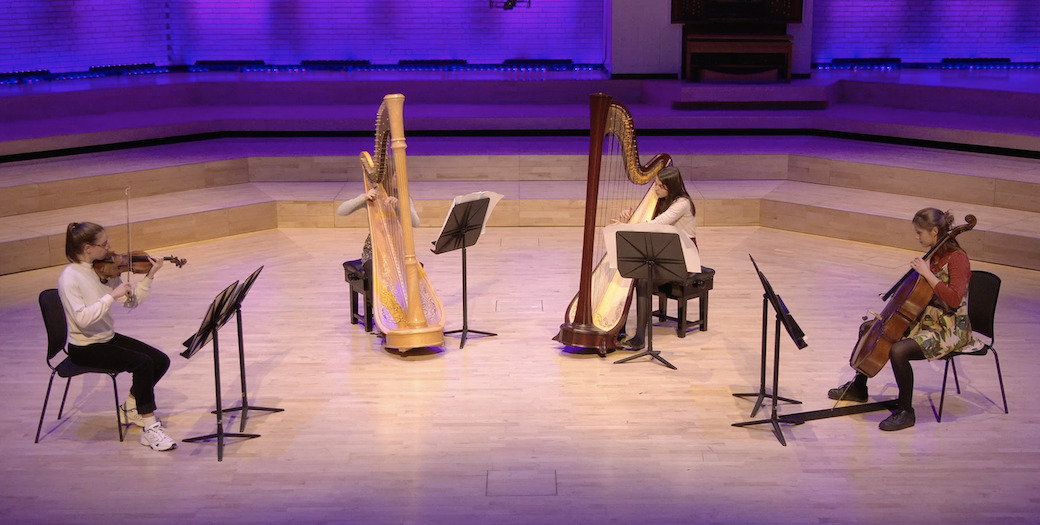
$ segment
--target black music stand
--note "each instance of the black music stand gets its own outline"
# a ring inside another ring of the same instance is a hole
[[[735,397],[757,397],[756,403],[750,417],[754,417],[766,397],[771,398],[771,418],[735,423],[731,426],[741,427],[765,423],[771,423],[774,434],[783,446],[787,446],[779,426],[780,419],[777,412],[777,404],[778,400],[801,405],[802,402],[777,395],[778,390],[780,339],[780,330],[781,324],[799,349],[805,348],[804,334],[783,302],[779,295],[775,293],[768,280],[751,257],[752,262],[763,286],[764,292],[763,301],[761,375],[760,388],[758,392],[748,393],[734,393]],[[773,374],[772,393],[767,393],[765,388],[768,330],[768,313],[771,305],[775,313]]]
[[[247,279],[237,286],[232,296],[227,302],[221,317],[217,325],[218,330],[226,324],[232,314],[236,316],[240,372],[240,380],[242,399],[241,406],[235,407],[220,410],[224,412],[241,411],[240,432],[244,432],[249,410],[269,412],[280,412],[285,410],[281,408],[250,406],[248,402],[244,356],[244,342],[241,309],[242,303],[247,293],[263,268],[261,265]],[[218,413],[215,409],[212,413]]]
[[[475,245],[484,227],[490,201],[490,197],[483,197],[470,201],[455,203],[445,222],[440,235],[434,243],[433,253],[438,254],[461,249],[463,323],[462,328],[457,330],[444,331],[445,335],[461,332],[460,348],[464,347],[468,333],[475,333],[488,336],[496,336],[496,333],[470,329],[468,325],[467,284],[467,266],[466,247]]]
[[[640,283],[649,299],[651,282],[656,280],[673,281],[685,279],[688,273],[679,233],[666,232],[618,230],[616,236],[617,268],[621,276],[626,278],[641,279]],[[647,315],[646,349],[640,353],[615,361],[615,364],[627,362],[649,354],[652,360],[656,359],[673,370],[678,369],[659,355],[659,351],[653,349],[652,336],[652,315]]]
[[[222,461],[224,441],[226,437],[256,438],[259,434],[227,433],[223,429],[220,374],[219,359],[219,341],[218,337],[219,323],[230,303],[232,297],[239,284],[238,280],[216,295],[210,305],[197,332],[184,343],[188,348],[179,355],[185,358],[190,358],[209,342],[213,343],[215,392],[217,411],[216,410],[217,429],[216,433],[184,439],[183,442],[197,442],[216,438],[218,446],[217,453],[217,461]]]

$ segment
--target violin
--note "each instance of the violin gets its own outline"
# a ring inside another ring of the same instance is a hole
[[[125,254],[109,253],[107,257],[93,262],[93,268],[102,281],[117,277],[124,272],[130,272],[140,274],[147,274],[153,267],[149,254],[143,251],[132,251],[129,257]],[[180,269],[188,260],[171,256],[166,256],[161,260],[171,262]]]

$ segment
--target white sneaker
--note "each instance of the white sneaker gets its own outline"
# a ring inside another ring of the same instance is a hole
[[[128,409],[125,401],[119,408],[119,419],[121,424],[128,425],[132,424],[144,428],[145,426],[144,419],[137,411],[136,407]]]
[[[140,440],[141,445],[149,446],[156,451],[165,451],[170,450],[176,447],[176,442],[166,434],[160,422],[157,422],[143,429]]]

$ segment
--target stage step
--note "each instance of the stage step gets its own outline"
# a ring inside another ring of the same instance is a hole
[[[588,95],[606,92],[630,107],[639,130],[672,136],[746,134],[850,137],[874,141],[895,140],[971,150],[985,148],[1040,158],[1040,105],[1040,94],[1013,90],[905,85],[849,79],[824,79],[780,85],[705,85],[659,80],[456,81],[430,80],[356,81],[308,76],[293,81],[266,81],[252,76],[169,74],[158,84],[155,79],[122,80],[100,79],[82,89],[56,83],[20,87],[0,97],[0,163],[111,148],[138,147],[165,142],[232,137],[363,136],[371,133],[375,111],[384,94],[398,91],[407,95],[406,116],[410,133],[476,137],[515,134],[570,136],[588,128]]]
[[[911,234],[908,217],[922,207],[935,206],[955,212],[959,221],[968,212],[980,218],[975,231],[964,236],[962,242],[976,260],[1040,270],[1040,213],[785,180],[691,180],[686,184],[697,205],[699,226],[762,226],[920,251]],[[345,218],[334,214],[338,204],[362,191],[359,182],[257,182],[207,188],[130,199],[130,220],[133,248],[146,250],[275,228],[365,228],[368,221],[362,212]],[[467,181],[415,181],[410,186],[423,227],[440,229],[453,197],[476,190],[495,191],[505,196],[488,223],[492,227],[555,226],[581,227],[583,221],[585,184],[579,180],[548,183],[537,181],[484,181],[477,184]],[[0,275],[64,264],[64,229],[69,221],[90,220],[108,227],[113,246],[125,245],[126,206],[119,201],[0,217]]]
[[[1040,212],[1040,185],[1036,160],[835,139],[790,137],[675,137],[641,136],[639,149],[645,159],[657,153],[669,153],[687,180],[777,179],[798,181]],[[85,202],[99,203],[124,200],[128,186],[132,198],[249,182],[345,182],[362,180],[358,152],[372,150],[371,138],[327,139],[227,139],[0,164],[0,216],[74,207]],[[587,167],[587,138],[525,137],[476,139],[465,137],[415,137],[408,140],[409,175],[411,180],[448,181],[523,180],[540,181],[585,180]]]

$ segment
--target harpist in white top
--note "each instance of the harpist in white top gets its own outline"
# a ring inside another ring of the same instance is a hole
[[[668,224],[673,225],[683,233],[695,240],[696,217],[694,213],[694,205],[687,195],[686,198],[679,198],[674,200],[663,213],[657,215],[649,222],[660,224]],[[664,200],[659,200],[660,204]]]
[[[657,195],[658,201],[652,216],[651,223],[673,225],[696,242],[696,209],[686,189],[680,171],[673,166],[668,166],[661,171],[654,181],[653,189]],[[631,210],[626,210],[621,213],[620,220],[626,223],[631,217]]]
[[[653,189],[659,198],[650,223],[672,225],[691,238],[696,246],[696,209],[685,187],[680,171],[674,165],[663,168],[655,179]],[[631,349],[641,349],[645,344],[645,335],[649,320],[650,304],[650,296],[643,293],[643,287],[637,283],[637,331],[633,337],[621,343],[623,347]],[[631,216],[631,211],[627,210],[621,214],[622,221],[627,221]]]

